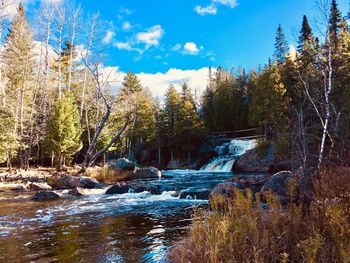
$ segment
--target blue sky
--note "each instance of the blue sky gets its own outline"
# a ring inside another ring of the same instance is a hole
[[[265,64],[273,54],[276,29],[280,23],[284,29],[289,43],[294,45],[299,33],[302,17],[305,13],[309,18],[311,25],[315,28],[317,16],[315,0],[76,0],[82,7],[86,15],[98,12],[105,25],[101,30],[101,42],[107,56],[104,65],[114,72],[115,79],[120,81],[126,72],[131,71],[138,74],[142,85],[150,88],[154,95],[162,97],[170,83],[178,86],[184,82],[188,82],[193,91],[203,92],[208,81],[208,66],[216,67],[220,65],[229,70],[233,67],[237,68],[241,66],[248,70],[256,68],[261,64]],[[25,0],[29,18],[33,18],[33,10],[45,1],[64,1],[62,0]],[[343,13],[348,12],[350,0],[338,0],[339,7]]]
[[[192,69],[221,65],[227,68],[242,66],[248,68],[253,68],[266,62],[273,52],[273,46],[276,28],[281,23],[291,44],[295,43],[301,23],[302,16],[306,13],[312,22],[316,16],[314,0],[240,0],[236,1],[228,0],[126,0],[104,0],[94,1],[86,0],[81,2],[85,10],[92,12],[99,11],[102,18],[108,21],[110,26],[109,36],[115,35],[105,44],[109,56],[105,62],[110,65],[119,65],[122,71],[147,72],[166,72],[169,68]],[[141,32],[152,32],[160,38],[154,38],[154,43],[145,44],[134,39]],[[199,6],[204,8],[210,6],[215,14],[198,14],[194,9]],[[339,0],[339,6],[343,12],[347,12],[349,5],[349,0]],[[187,43],[187,49],[183,47]]]

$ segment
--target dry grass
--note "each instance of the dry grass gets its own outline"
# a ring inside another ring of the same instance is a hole
[[[85,176],[91,177],[96,179],[97,180],[102,183],[112,183],[129,180],[131,178],[132,172],[133,171],[119,171],[115,169],[110,169],[106,166],[102,167],[98,167],[88,168],[85,172]]]
[[[314,183],[317,200],[310,205],[300,205],[290,204],[287,208],[283,208],[275,197],[270,194],[267,198],[267,209],[262,206],[259,196],[255,199],[249,191],[245,193],[237,191],[234,198],[230,200],[222,197],[217,197],[211,201],[211,212],[197,210],[192,229],[187,238],[180,242],[171,252],[169,256],[169,262],[240,262],[257,262],[261,263],[282,262],[305,262],[310,263],[322,262],[326,263],[335,262],[350,263],[350,177],[343,171],[332,172],[326,171]]]

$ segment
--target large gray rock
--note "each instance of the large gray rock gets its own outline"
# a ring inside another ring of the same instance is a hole
[[[105,194],[109,195],[122,194],[128,193],[130,189],[129,186],[128,186],[124,184],[117,184],[113,186],[108,189],[107,190]]]
[[[279,197],[281,204],[283,204],[284,205],[296,200],[298,193],[298,178],[294,176],[293,175],[290,171],[282,171],[272,176],[263,186],[261,190],[262,196],[266,195],[266,193],[271,191],[271,192]]]
[[[214,187],[210,194],[210,196],[211,198],[215,196],[224,196],[229,198],[233,198],[234,196],[235,191],[240,190],[244,190],[245,188],[244,186],[240,184],[241,183],[226,181],[228,182],[221,183]]]
[[[65,175],[63,176],[59,175],[55,175],[50,178],[48,183],[52,188],[57,189],[72,189],[77,187],[90,189],[101,188],[102,186],[96,179],[88,177],[82,176],[77,176]]]
[[[40,201],[46,201],[55,200],[61,197],[56,193],[51,191],[45,191],[43,192],[38,192],[34,195],[33,200]]]
[[[134,163],[129,160],[125,158],[121,158],[121,159],[114,160],[110,160],[108,163],[108,167],[111,169],[115,169],[123,171],[134,171],[136,167]]]
[[[80,178],[80,186],[78,187],[82,188],[91,189],[95,189],[102,188],[102,186],[96,179],[88,177],[82,176]]]
[[[274,159],[273,147],[272,145],[268,145],[267,147],[260,152],[258,152],[257,148],[249,150],[235,161],[233,168],[234,171],[242,172],[263,173],[267,173],[271,168],[274,163],[275,157]]]
[[[160,179],[161,177],[161,171],[154,167],[148,167],[146,168],[136,168],[136,170],[134,174],[134,178],[137,179]]]

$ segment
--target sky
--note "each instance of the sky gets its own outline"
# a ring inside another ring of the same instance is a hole
[[[303,15],[308,15],[311,25],[315,27],[317,18],[316,5],[314,0],[97,0],[75,0],[83,6],[85,13],[94,13],[99,12],[106,25],[101,39],[106,55],[105,66],[112,68],[116,68],[119,73],[132,72],[139,74],[143,82],[157,93],[164,93],[167,86],[171,83],[179,83],[186,80],[196,88],[203,88],[207,80],[207,68],[222,66],[228,69],[241,66],[248,70],[258,68],[259,64],[265,64],[272,55],[274,50],[274,41],[277,27],[280,23],[285,31],[288,43],[295,46]],[[56,0],[25,0],[28,11],[28,16],[31,16],[31,10],[38,6],[42,1],[58,1]],[[338,0],[339,7],[343,13],[348,12],[349,8],[349,0]]]

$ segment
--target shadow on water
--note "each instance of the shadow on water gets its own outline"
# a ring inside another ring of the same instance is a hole
[[[15,194],[0,194],[0,262],[134,262],[164,262],[169,248],[177,240],[183,236],[191,223],[193,207],[197,205],[207,204],[207,200],[179,199],[178,194],[181,190],[197,188],[202,189],[211,189],[217,184],[232,176],[232,174],[218,174],[202,172],[184,171],[165,172],[166,179],[144,182],[162,188],[164,192],[160,195],[152,195],[147,192],[135,194],[131,193],[120,195],[109,196],[101,194],[95,194],[80,198],[66,198],[52,202],[32,202],[26,196]]]

